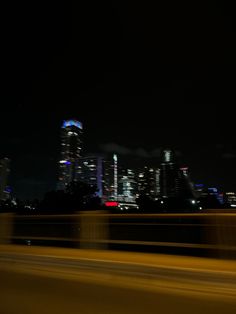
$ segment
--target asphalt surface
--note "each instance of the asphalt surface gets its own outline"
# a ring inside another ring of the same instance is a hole
[[[10,314],[66,313],[70,314],[77,313],[112,313],[192,313],[236,313],[236,263],[232,261],[225,261],[184,257],[160,256],[148,254],[113,252],[89,251],[43,248],[33,248],[9,246],[0,246],[0,314]]]

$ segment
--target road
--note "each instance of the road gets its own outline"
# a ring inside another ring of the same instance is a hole
[[[225,261],[195,258],[133,253],[90,251],[63,249],[18,247],[10,246],[6,247],[0,246],[0,314],[13,314],[17,313],[32,314],[44,313],[57,314],[66,313],[70,314],[99,313],[107,314],[126,313],[182,313],[194,314],[205,313],[236,313],[236,263],[232,261]]]

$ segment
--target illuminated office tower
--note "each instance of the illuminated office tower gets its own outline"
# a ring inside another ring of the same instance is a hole
[[[119,176],[118,183],[118,201],[123,202],[131,203],[135,203],[136,202],[137,192],[137,184],[135,178],[135,174],[133,170],[129,169],[123,169],[119,172],[121,172]]]
[[[80,164],[79,160],[81,156],[81,152],[82,140],[81,141],[83,127],[81,122],[74,120],[67,120],[63,122],[61,130],[61,158],[59,162],[59,172],[60,170],[58,188],[63,190],[70,182],[79,180]]]
[[[117,201],[118,193],[118,161],[117,156],[118,155],[114,154],[112,159],[108,159],[104,160],[103,179],[103,196],[104,200],[112,200]]]
[[[115,154],[113,154],[114,170],[114,199],[117,200],[118,192],[118,165],[117,160],[118,162],[117,155]]]
[[[225,199],[227,204],[228,204],[232,207],[236,207],[236,193],[234,192],[226,192],[225,195]]]
[[[0,200],[5,200],[7,199],[9,195],[9,190],[8,192],[7,187],[8,179],[10,171],[9,164],[10,166],[10,160],[7,158],[2,158],[4,159],[0,159]]]
[[[158,197],[160,193],[160,169],[145,167],[144,168],[141,172],[139,172],[137,180],[138,186],[138,194],[144,196],[144,195],[154,199]]]
[[[156,196],[159,196],[160,194],[160,169],[158,168],[159,169],[155,169],[155,192]]]
[[[100,156],[86,156],[88,157],[84,157],[80,158],[79,179],[79,181],[81,181],[91,186],[96,186],[98,190],[97,195],[100,197],[104,196],[103,195],[103,183],[104,161],[102,157]]]
[[[97,195],[102,198],[103,201],[117,201],[118,197],[118,172],[117,159],[117,155],[113,154],[112,158],[105,158],[101,156],[92,155],[83,157],[78,160],[80,165],[78,171],[78,180],[82,182],[86,183],[91,186],[96,186],[98,190]]]

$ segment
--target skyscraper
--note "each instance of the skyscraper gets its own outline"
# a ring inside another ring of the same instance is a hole
[[[80,165],[79,160],[81,156],[82,142],[82,132],[83,128],[82,123],[76,120],[67,120],[63,122],[61,130],[61,158],[59,162],[59,176],[58,189],[64,189],[70,182],[79,180]]]
[[[104,175],[104,161],[103,157],[99,156],[86,156],[88,157],[84,157],[80,158],[79,179],[79,181],[81,181],[91,186],[96,186],[98,190],[97,195],[100,197],[104,196],[103,195]]]
[[[152,199],[154,199],[158,197],[160,193],[160,171],[158,168],[154,168],[144,167],[144,169],[140,172],[139,172],[137,180],[138,184],[138,194],[144,196],[144,195],[149,197]]]
[[[131,169],[122,169],[120,172],[119,176],[118,185],[118,201],[123,202],[134,203],[136,202],[137,194],[137,184],[135,178],[135,174],[133,170]]]
[[[111,160],[111,158],[104,160],[103,181],[104,184],[103,193],[104,200],[112,200],[117,201],[118,193],[118,158],[116,154],[113,154],[113,158]]]
[[[234,192],[226,192],[225,195],[225,199],[226,203],[232,207],[236,207],[236,193]]]
[[[178,195],[182,196],[186,198],[197,198],[198,194],[199,193],[196,193],[193,182],[191,180],[189,173],[189,168],[187,167],[180,167],[178,171]]]
[[[162,152],[162,159],[160,173],[160,192],[162,197],[176,197],[178,193],[178,168],[175,161],[174,152],[171,150],[167,149]]]
[[[10,166],[10,160],[7,158],[2,158],[4,159],[0,159],[0,200],[6,200],[8,197],[9,193],[7,190],[7,184],[10,171],[9,164]]]
[[[162,159],[160,173],[160,192],[161,196],[166,198],[173,197],[191,198],[195,197],[194,190],[193,186],[189,177],[188,168],[184,167],[180,168],[176,160],[174,152],[171,150],[167,149],[162,152]]]

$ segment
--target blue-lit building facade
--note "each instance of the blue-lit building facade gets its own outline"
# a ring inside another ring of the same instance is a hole
[[[213,196],[217,199],[220,204],[223,204],[224,202],[224,197],[223,193],[218,190],[218,188],[214,187],[208,187],[208,194]]]
[[[76,120],[67,120],[63,122],[61,130],[61,158],[59,162],[59,172],[58,189],[65,189],[68,184],[73,181],[79,181],[80,165],[80,161],[82,146],[82,136],[83,128],[82,123]]]

